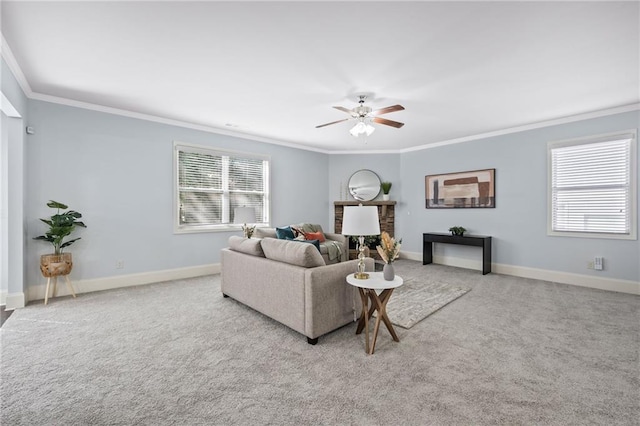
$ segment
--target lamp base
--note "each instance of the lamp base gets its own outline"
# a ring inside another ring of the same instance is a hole
[[[369,279],[369,274],[364,272],[360,273],[357,272],[353,274],[356,279]]]

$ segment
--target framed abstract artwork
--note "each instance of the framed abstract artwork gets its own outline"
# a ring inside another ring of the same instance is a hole
[[[425,176],[425,188],[426,208],[495,208],[495,169],[485,169],[472,171],[451,173]]]

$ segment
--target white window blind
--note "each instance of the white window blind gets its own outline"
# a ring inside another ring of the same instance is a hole
[[[632,149],[636,134],[619,134],[609,136],[561,143],[549,144],[551,176],[551,233],[573,233],[595,235],[595,234],[631,236],[635,209],[633,193],[632,170]]]
[[[234,211],[236,207],[254,207],[257,224],[268,224],[269,188],[268,189],[269,160],[263,157],[246,154],[214,150],[195,146],[175,144],[177,185],[177,230],[187,230],[228,229],[230,224],[234,224]]]

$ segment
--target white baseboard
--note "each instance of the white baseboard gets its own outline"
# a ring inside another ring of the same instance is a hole
[[[141,273],[75,281],[71,279],[74,290],[76,294],[92,292],[147,284],[172,280],[183,279],[220,273],[221,267],[219,263],[217,264],[212,264]],[[46,282],[45,283],[31,286],[28,289],[28,301],[41,300],[45,298]],[[67,288],[64,277],[58,277],[56,296],[68,296],[70,293]]]
[[[640,282],[636,281],[597,277],[580,274],[509,265],[504,264],[492,263],[492,272],[525,278],[537,279],[547,281],[611,291],[640,295]],[[445,256],[441,256],[433,255],[433,263],[482,271],[481,261]],[[422,253],[414,252],[402,252],[400,257],[411,260],[422,261]]]
[[[17,293],[6,293],[5,291],[5,295],[4,304],[6,310],[12,310],[25,307],[26,303],[25,294],[21,292]]]

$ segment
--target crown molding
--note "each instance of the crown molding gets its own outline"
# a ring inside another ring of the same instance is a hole
[[[340,151],[326,150],[288,142],[281,141],[253,134],[219,128],[126,110],[33,92],[27,80],[3,35],[2,34],[0,49],[1,55],[7,63],[27,98],[122,116],[185,128],[234,137],[280,146],[331,155],[351,155],[400,154],[423,150],[510,134],[557,125],[590,119],[632,111],[640,110],[640,103],[636,103],[607,109],[549,120],[515,127],[448,140],[441,141],[403,149],[366,151],[358,150]]]
[[[17,81],[22,90],[29,99],[33,94],[33,92],[12,51],[4,36],[0,34],[1,38],[0,43],[0,56],[4,59]]]
[[[292,143],[285,142],[256,135],[232,130],[223,129],[157,116],[95,104],[64,98],[32,92],[30,99],[85,109],[117,115],[148,121],[212,133],[241,138],[254,141],[304,150],[328,154],[329,151]]]
[[[579,121],[607,116],[632,111],[640,110],[640,103],[635,103],[627,105],[586,113],[549,120],[510,128],[459,138],[432,143],[410,148],[403,149],[396,152],[400,153],[405,153],[433,148],[472,141],[521,132]]]

